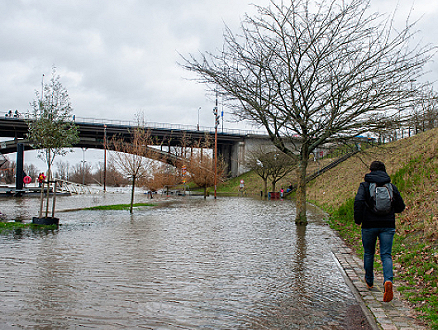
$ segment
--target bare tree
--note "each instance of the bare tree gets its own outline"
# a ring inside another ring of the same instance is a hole
[[[291,156],[280,151],[274,151],[276,152],[271,152],[267,154],[267,158],[265,163],[269,170],[269,176],[271,179],[272,191],[276,191],[276,183],[281,179],[291,172],[295,169],[298,163],[298,156]]]
[[[201,149],[197,149],[192,152],[189,163],[187,166],[187,171],[190,178],[198,187],[203,188],[204,192],[204,200],[207,195],[207,188],[213,186],[215,183],[214,157],[212,155],[205,152],[201,152]],[[226,175],[226,166],[224,162],[218,159],[217,166],[217,182],[223,181]]]
[[[57,178],[64,180],[69,180],[69,171],[71,168],[71,167],[68,161],[58,161],[55,163],[56,167],[56,171],[54,172],[54,176]]]
[[[271,179],[272,191],[276,191],[276,183],[296,168],[298,161],[298,157],[296,156],[292,157],[278,150],[273,150],[271,148],[264,146],[259,146],[261,147],[249,153],[246,165],[251,169],[259,176],[261,177],[264,183],[264,197],[267,197],[267,183],[269,178]]]
[[[252,17],[246,16],[241,26],[241,34],[234,34],[228,27],[224,34],[224,46],[219,54],[205,52],[199,59],[193,55],[183,59],[183,67],[198,74],[199,81],[207,84],[211,90],[218,90],[228,102],[239,119],[250,121],[265,128],[271,140],[282,152],[292,156],[297,149],[300,155],[298,172],[296,224],[306,224],[306,171],[310,154],[320,145],[348,139],[383,126],[386,119],[398,120],[414,96],[412,85],[422,74],[422,68],[431,58],[434,48],[429,46],[412,48],[413,24],[408,24],[398,32],[392,27],[392,18],[368,14],[369,0],[333,1],[294,0],[288,5],[271,0],[269,7],[256,6],[259,14]],[[287,142],[297,147],[291,148]]]
[[[1,180],[2,178],[6,184],[10,184],[14,182],[15,173],[16,165],[15,161],[10,161],[10,160],[6,158],[7,160],[3,165],[1,169],[0,176]]]
[[[152,174],[150,178],[143,183],[149,189],[155,191],[161,188],[166,188],[168,191],[168,188],[180,183],[181,178],[180,174],[174,166],[160,162],[156,162],[152,167]]]
[[[268,179],[269,175],[269,170],[265,163],[265,157],[267,154],[267,152],[263,146],[259,146],[261,147],[248,153],[245,165],[249,169],[254,171],[263,181],[263,196],[265,199],[268,195],[267,188]]]
[[[109,186],[118,187],[127,185],[129,182],[117,169],[113,161],[109,160],[107,163],[106,174],[106,184]],[[95,182],[102,184],[104,179],[104,173],[105,171],[103,162],[99,162],[97,170],[93,174],[93,178]]]
[[[34,182],[38,177],[38,171],[37,167],[33,164],[24,164],[24,166],[23,170],[26,174],[27,175],[31,177]]]
[[[147,177],[150,173],[150,168],[151,160],[146,157],[150,157],[150,150],[148,146],[150,143],[150,132],[146,131],[140,126],[133,130],[131,141],[126,141],[120,138],[114,138],[111,142],[115,152],[111,153],[111,158],[117,168],[123,173],[131,179],[131,200],[130,213],[133,213],[134,196],[135,188],[137,181]]]
[[[69,181],[81,184],[87,185],[93,183],[94,183],[93,175],[92,170],[92,165],[88,163],[82,163],[82,162],[74,165],[69,176]]]
[[[438,126],[438,95],[432,88],[428,88],[420,91],[420,96],[417,101],[413,105],[413,109],[411,117],[408,119],[408,123],[414,127],[415,133],[421,132],[432,129]]]

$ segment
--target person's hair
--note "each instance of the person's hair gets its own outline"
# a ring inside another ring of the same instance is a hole
[[[370,171],[382,171],[386,172],[386,168],[383,162],[379,161],[373,161],[370,165]]]

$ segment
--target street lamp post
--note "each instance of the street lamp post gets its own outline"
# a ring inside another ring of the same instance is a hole
[[[218,113],[218,103],[217,94],[216,96],[216,104],[213,110],[213,111],[215,118],[215,138],[214,157],[214,199],[218,198],[217,197],[217,132],[220,120],[220,117]]]
[[[200,106],[198,109],[198,116],[197,129],[199,132],[200,128],[200,123],[199,125],[200,122],[200,118],[199,120],[200,116],[200,112],[201,108]]]
[[[104,128],[104,174],[103,178],[104,192],[106,192],[106,184],[107,160],[107,135],[106,128],[107,130],[107,126],[105,123]]]
[[[85,185],[85,162],[86,164],[85,155],[85,151],[88,149],[83,147],[82,149],[83,153],[83,160],[81,161],[82,163],[82,171],[83,177],[82,184]]]

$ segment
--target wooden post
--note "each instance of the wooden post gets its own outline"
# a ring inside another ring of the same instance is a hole
[[[56,198],[57,182],[55,179],[54,186],[53,194],[52,209],[52,218],[54,218],[55,214],[55,210]]]
[[[39,218],[43,217],[42,216],[43,207],[44,197],[43,193],[44,189],[45,182],[43,180],[41,184],[40,202]]]

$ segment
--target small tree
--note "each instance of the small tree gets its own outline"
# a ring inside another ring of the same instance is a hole
[[[278,151],[272,151],[268,153],[266,159],[265,163],[268,168],[269,177],[271,178],[272,191],[276,191],[276,183],[281,179],[291,172],[297,167],[298,161],[298,156],[291,156],[282,152],[277,150]]]
[[[176,185],[179,181],[180,176],[175,167],[169,164],[158,162],[153,165],[152,170],[152,174],[149,180],[146,180],[144,184],[148,189],[153,190],[157,190],[161,188],[165,188],[168,190],[169,187]]]
[[[271,178],[272,191],[275,191],[277,182],[295,169],[298,162],[298,157],[293,157],[268,147],[260,146],[259,148],[249,153],[248,158],[246,163],[247,167],[254,171],[257,175],[261,177],[264,183],[263,193],[264,197],[267,197],[267,186],[268,178]]]
[[[267,197],[268,193],[267,190],[267,186],[269,174],[269,170],[265,163],[266,163],[265,158],[267,151],[265,147],[261,146],[259,148],[249,152],[247,158],[246,163],[246,167],[255,172],[263,181],[263,197]]]
[[[133,130],[131,141],[126,141],[120,138],[113,138],[111,142],[115,152],[111,154],[111,159],[120,171],[131,179],[131,193],[130,214],[133,210],[135,187],[138,181],[147,177],[150,171],[151,161],[149,158],[151,153],[148,146],[150,143],[150,132],[146,131],[140,126]]]
[[[187,171],[190,178],[198,187],[203,188],[204,192],[204,200],[207,196],[207,188],[213,186],[215,182],[214,177],[215,177],[214,166],[214,158],[209,154],[198,149],[198,150],[192,152],[189,163],[187,166]],[[226,174],[226,164],[222,161],[218,160],[217,165],[217,181],[220,182],[225,178]]]
[[[79,141],[77,127],[71,119],[72,108],[67,91],[61,84],[59,75],[56,75],[56,71],[53,67],[50,82],[44,85],[42,96],[35,90],[36,98],[31,104],[33,108],[30,121],[28,120],[29,131],[27,137],[31,142],[33,147],[40,149],[37,156],[47,163],[47,175],[49,182],[51,178],[51,170],[55,157],[59,155],[63,156],[71,150],[65,149],[71,147]]]
[[[78,132],[76,126],[71,119],[72,108],[67,91],[61,84],[59,75],[56,75],[55,66],[52,70],[50,82],[44,85],[42,96],[35,90],[36,98],[31,104],[33,108],[31,118],[27,121],[29,129],[27,136],[31,142],[33,147],[39,149],[38,157],[47,163],[47,179],[49,183],[52,177],[51,170],[55,157],[59,155],[63,156],[68,152],[67,148],[71,147],[79,141]],[[48,215],[49,202],[47,200],[46,209],[46,218]],[[46,197],[49,198],[49,193]]]

